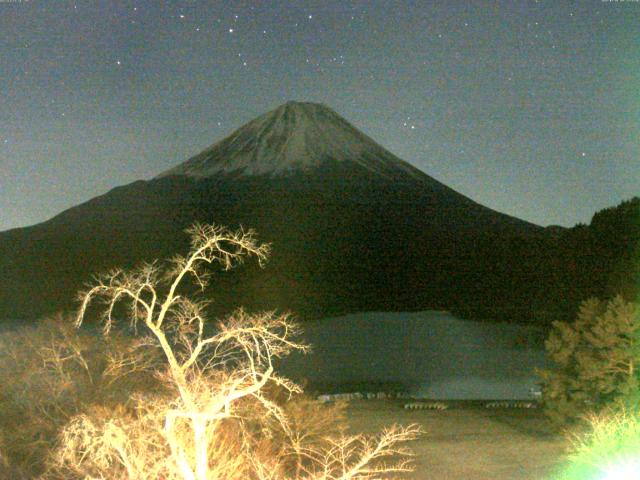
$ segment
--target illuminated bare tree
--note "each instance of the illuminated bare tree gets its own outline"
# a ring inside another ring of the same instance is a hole
[[[156,372],[177,395],[171,402],[150,398],[134,398],[137,422],[126,420],[127,413],[98,423],[87,415],[79,416],[64,430],[57,463],[86,478],[116,474],[130,479],[147,478],[201,480],[243,478],[358,479],[379,478],[382,473],[402,472],[410,470],[406,461],[388,465],[378,461],[383,457],[407,453],[394,447],[395,443],[414,438],[419,433],[416,427],[396,428],[383,432],[377,443],[362,437],[346,437],[323,440],[325,447],[307,445],[294,431],[282,407],[265,393],[267,386],[274,386],[290,395],[302,391],[297,384],[276,374],[273,361],[295,350],[305,351],[309,348],[294,339],[301,331],[288,315],[278,315],[272,312],[250,315],[241,308],[208,332],[205,313],[207,302],[191,300],[181,294],[181,286],[188,277],[204,289],[209,281],[208,265],[218,262],[226,271],[252,255],[263,265],[269,253],[269,245],[258,243],[253,231],[233,231],[217,226],[196,224],[187,231],[191,236],[191,250],[187,257],[178,256],[172,259],[170,268],[164,270],[155,262],[131,271],[115,270],[96,278],[95,285],[80,294],[81,303],[76,324],[81,325],[92,302],[102,301],[103,333],[108,334],[116,322],[118,307],[121,303],[128,305],[131,324],[136,331],[142,324],[150,334],[150,342],[160,346],[166,360],[166,371]],[[264,419],[277,426],[287,444],[266,456],[258,454],[256,445],[244,424],[242,405],[250,400],[262,409]],[[240,449],[230,454],[219,428],[230,419],[238,420]],[[150,435],[148,425],[161,417],[163,427]]]

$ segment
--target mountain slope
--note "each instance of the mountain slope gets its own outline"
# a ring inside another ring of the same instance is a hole
[[[273,243],[273,255],[265,271],[249,264],[235,271],[216,275],[212,289],[214,313],[222,313],[236,306],[293,310],[304,318],[372,310],[417,310],[431,308],[451,308],[471,302],[487,302],[487,308],[499,309],[495,299],[482,297],[488,289],[484,279],[494,267],[478,251],[478,244],[493,252],[492,245],[507,239],[529,239],[544,236],[542,228],[483,207],[404,162],[367,137],[327,107],[316,104],[290,102],[254,120],[196,156],[148,181],[140,181],[115,189],[33,227],[0,233],[0,318],[34,318],[71,305],[76,290],[96,272],[187,252],[188,240],[182,231],[195,221],[256,228],[261,239]],[[531,264],[525,259],[509,280],[508,295],[513,308],[525,310],[531,301]]]

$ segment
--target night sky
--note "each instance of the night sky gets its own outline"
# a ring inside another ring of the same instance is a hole
[[[395,154],[481,204],[541,225],[587,223],[595,211],[640,194],[640,2],[634,1],[415,1],[234,2],[230,1],[104,1],[0,0],[0,230],[37,223],[114,187],[153,176],[195,154],[257,116],[289,100],[323,102]]]

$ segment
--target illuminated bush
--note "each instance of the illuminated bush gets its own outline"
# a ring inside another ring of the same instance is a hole
[[[567,468],[559,475],[559,480],[628,480],[640,478],[640,417],[638,411],[623,408],[615,411],[608,410],[597,415],[593,414],[587,417],[588,430],[573,436],[573,443]]]
[[[162,386],[149,375],[159,358],[153,350],[139,348],[138,340],[119,335],[104,338],[89,331],[76,331],[72,319],[60,315],[42,321],[37,324],[4,331],[0,338],[0,467],[9,470],[10,474],[0,470],[0,478],[34,478],[42,469],[49,452],[54,446],[57,433],[71,417],[82,412],[90,405],[113,406],[126,401],[134,392],[158,390]],[[135,362],[123,362],[124,358],[135,359]]]
[[[592,299],[582,302],[577,319],[573,323],[555,322],[551,333],[545,344],[552,367],[539,372],[543,382],[543,401],[545,412],[552,421],[559,425],[570,424],[588,412],[598,412],[607,406],[617,402],[624,402],[635,397],[638,391],[638,363],[640,359],[640,311],[636,305],[626,302],[619,296],[608,302]]]

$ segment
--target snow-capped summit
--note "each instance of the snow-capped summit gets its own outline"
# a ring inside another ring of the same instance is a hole
[[[330,108],[322,104],[290,101],[242,126],[227,137],[183,163],[160,174],[157,178],[173,175],[183,175],[200,178],[209,177],[222,173],[236,172],[245,175],[260,175],[279,176],[298,171],[308,172],[326,162],[352,162],[374,173],[385,176],[409,175],[414,178],[421,178],[424,174],[394,155],[361,132]]]

